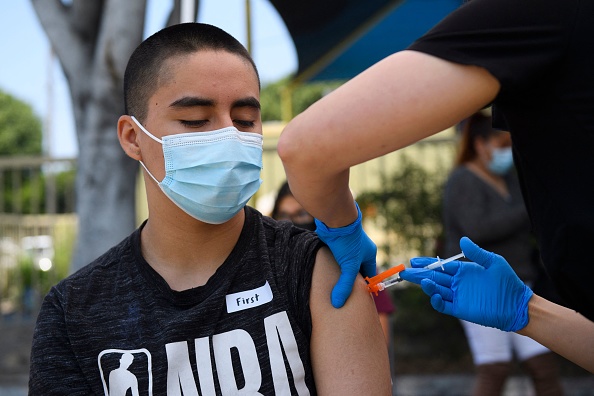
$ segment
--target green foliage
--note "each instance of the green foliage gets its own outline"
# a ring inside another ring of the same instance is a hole
[[[38,307],[43,297],[49,292],[50,288],[68,275],[76,236],[76,226],[72,221],[63,218],[56,223],[50,232],[53,243],[53,256],[46,256],[52,260],[52,268],[47,271],[42,271],[36,261],[38,257],[33,254],[22,251],[17,258],[17,264],[4,273],[7,277],[6,288],[0,288],[2,292],[1,298],[15,301],[22,312],[29,313],[34,312]]]
[[[268,121],[281,120],[281,103],[282,87],[287,84],[287,79],[284,79],[270,84],[262,88],[260,95],[261,113],[262,121]]]
[[[262,89],[260,97],[262,112],[262,121],[275,121],[282,120],[282,109],[281,111],[283,91],[290,88],[291,77],[287,77],[283,79],[267,85]],[[308,107],[328,93],[342,84],[342,82],[322,82],[320,83],[309,83],[298,85],[292,89],[292,114],[295,115],[301,113]]]
[[[39,155],[42,151],[42,134],[41,123],[39,119],[33,112],[32,108],[27,104],[0,90],[0,156],[15,155]]]
[[[381,174],[381,189],[377,191],[370,191],[361,194],[357,197],[357,201],[366,215],[373,218],[378,225],[383,228],[388,237],[385,245],[379,247],[389,256],[392,251],[411,250],[421,255],[435,255],[435,244],[442,231],[441,218],[441,204],[443,176],[438,173],[432,174],[406,157],[402,157],[402,166],[390,175]]]
[[[18,264],[18,268],[17,279],[19,279],[22,285],[21,290],[32,288],[34,284],[34,280],[36,277],[36,272],[40,271],[35,269],[32,257],[24,256],[19,260]]]
[[[2,195],[3,205],[0,209],[0,212],[10,213],[31,214],[42,214],[46,212],[45,200],[48,199],[47,195],[46,186],[48,182],[48,175],[43,174],[39,169],[26,169],[24,170],[6,170],[0,174],[3,184],[0,186]],[[56,196],[49,199],[56,199],[56,213],[69,213],[74,211],[73,204],[71,197],[73,193],[75,180],[75,170],[73,169],[51,175],[55,182]]]
[[[56,213],[70,213],[75,211],[73,199],[75,186],[76,170],[72,169],[67,171],[61,172],[55,175],[56,179],[57,198],[57,202]]]
[[[41,295],[45,295],[54,284],[68,276],[76,238],[76,227],[71,223],[66,221],[61,223],[56,224],[53,234],[54,248],[53,268],[50,272],[47,280],[41,283],[40,292]]]
[[[0,90],[0,156],[33,156],[42,154],[42,133],[41,122],[29,105]],[[44,203],[44,178],[39,169],[29,168],[27,169],[5,169],[0,174],[0,196],[2,203],[1,211],[11,213],[17,212],[22,213],[43,213]]]
[[[322,82],[318,83],[310,83],[301,85],[296,88],[293,93],[293,114],[296,115],[302,112],[315,102],[335,89],[342,85],[342,82]]]

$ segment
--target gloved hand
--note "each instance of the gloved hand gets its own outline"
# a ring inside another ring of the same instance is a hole
[[[329,228],[322,222],[315,218],[316,228],[316,233],[323,242],[327,244],[334,256],[341,269],[341,275],[331,294],[331,303],[336,308],[342,307],[351,293],[356,277],[360,270],[363,276],[375,276],[376,272],[376,261],[377,247],[366,234],[361,226],[362,214],[359,207],[355,201],[358,213],[358,217],[355,222],[347,226],[336,228]]]
[[[433,270],[428,270],[421,268],[437,260],[433,258],[416,258],[411,260],[411,265],[416,268],[405,269],[399,275],[404,279],[421,285],[423,291],[431,297],[431,303],[434,309],[441,313],[445,313],[464,320],[506,331],[519,331],[528,324],[528,303],[533,294],[532,290],[521,281],[503,257],[480,248],[467,237],[463,237],[460,242],[460,246],[466,257],[475,262],[453,261],[444,265],[445,272],[440,268]]]

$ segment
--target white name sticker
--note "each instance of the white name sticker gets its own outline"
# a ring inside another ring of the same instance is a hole
[[[244,291],[227,295],[226,298],[227,312],[231,313],[255,307],[265,304],[273,300],[273,296],[272,291],[267,280],[264,286],[247,291]]]

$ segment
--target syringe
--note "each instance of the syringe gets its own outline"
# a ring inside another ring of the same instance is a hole
[[[365,279],[368,284],[368,290],[372,293],[379,294],[377,293],[404,280],[397,274],[405,269],[404,264],[399,264],[371,278],[367,277]],[[464,252],[446,259],[442,260],[437,256],[438,261],[422,268],[430,270],[441,267],[443,271],[443,265],[454,260],[464,257]],[[393,276],[396,275],[393,279],[386,279]]]
[[[431,270],[440,267],[441,267],[443,271],[444,269],[443,265],[450,262],[458,259],[464,257],[464,253],[461,253],[446,259],[442,260],[437,256],[438,261],[429,265],[423,268]]]
[[[368,283],[368,289],[371,293],[375,293],[377,297],[379,291],[380,291],[403,280],[396,274],[405,269],[404,264],[399,264],[371,278],[367,277],[365,279]],[[384,281],[384,279],[396,275],[395,278]]]
[[[382,286],[378,287],[380,288],[380,291],[385,289],[398,283],[404,280],[398,276],[395,278],[393,278],[377,284]]]

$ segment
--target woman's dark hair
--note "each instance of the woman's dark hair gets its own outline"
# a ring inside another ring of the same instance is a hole
[[[502,132],[492,128],[492,117],[479,112],[473,115],[465,121],[462,127],[462,131],[457,158],[454,165],[458,166],[473,160],[477,157],[477,153],[475,149],[475,141],[478,139],[486,140],[492,136]]]
[[[278,219],[278,215],[279,205],[283,198],[287,196],[293,196],[293,195],[290,189],[288,182],[284,182],[277,194],[274,205],[273,210],[270,217],[274,219]]]

